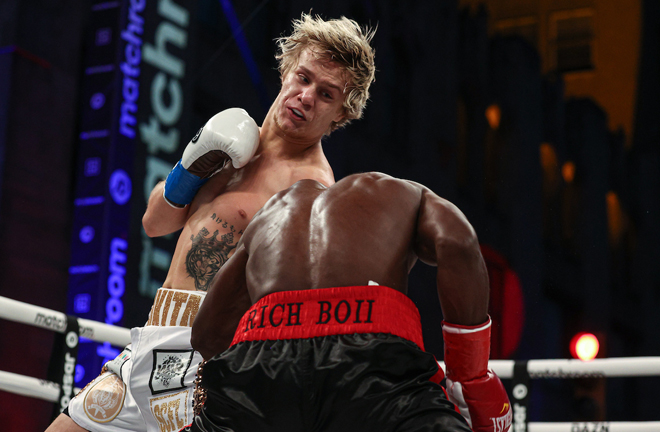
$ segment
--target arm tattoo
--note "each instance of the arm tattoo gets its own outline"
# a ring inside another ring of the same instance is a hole
[[[186,257],[186,268],[188,275],[194,279],[196,290],[207,291],[213,278],[218,271],[227,260],[230,253],[236,246],[234,242],[234,231],[224,234],[218,239],[219,230],[215,230],[212,236],[206,228],[202,228],[196,236],[191,236],[192,244],[191,248]]]

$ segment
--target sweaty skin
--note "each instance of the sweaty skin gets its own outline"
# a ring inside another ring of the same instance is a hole
[[[337,63],[321,59],[307,48],[302,52],[297,65],[283,77],[281,90],[269,111],[260,130],[260,142],[256,155],[244,168],[236,169],[227,162],[221,172],[212,177],[198,192],[191,204],[183,209],[172,209],[162,198],[164,182],[159,183],[152,192],[143,220],[145,231],[151,237],[166,235],[182,229],[163,288],[207,291],[214,276],[234,252],[237,244],[249,221],[270,197],[302,179],[313,179],[329,186],[335,182],[332,170],[322,150],[321,139],[330,129],[332,123],[341,120],[344,116],[342,88],[346,85],[344,71]]]
[[[332,173],[324,158],[315,163],[303,164],[298,168],[288,160],[279,160],[266,152],[257,155],[246,167],[236,170],[228,163],[221,173],[213,177],[198,193],[188,211],[190,216],[186,222],[179,237],[164,287],[207,291],[214,276],[232,254],[249,221],[270,197],[289,186],[299,179],[312,176],[321,179],[327,184],[333,184]]]
[[[218,273],[193,325],[192,344],[207,360],[228,347],[240,318],[251,305],[267,294],[280,291],[363,285],[373,281],[406,294],[408,274],[418,259],[428,264],[437,266],[437,290],[445,320],[471,326],[487,320],[488,294],[488,277],[475,232],[462,213],[453,205],[420,184],[395,178],[379,173],[365,173],[347,177],[329,188],[314,180],[303,180],[269,200],[246,229],[234,255]]]

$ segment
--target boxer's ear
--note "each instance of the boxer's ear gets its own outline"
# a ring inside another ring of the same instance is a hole
[[[333,120],[333,124],[337,124],[346,118],[346,115],[343,109],[342,110]]]

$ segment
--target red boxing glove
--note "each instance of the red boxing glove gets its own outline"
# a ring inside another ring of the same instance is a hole
[[[466,326],[451,324],[443,322],[444,358],[446,369],[448,398],[456,405],[474,432],[506,432],[510,429],[512,421],[512,415],[510,403],[507,393],[498,377],[493,371],[488,369],[488,362],[490,350],[490,332],[491,322],[490,317],[486,323],[476,326]]]

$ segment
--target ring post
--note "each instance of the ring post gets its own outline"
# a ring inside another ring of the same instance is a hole
[[[528,415],[530,376],[527,369],[528,365],[528,361],[515,361],[513,369],[513,373],[511,389],[511,395],[513,418],[512,430],[521,431],[528,431]]]
[[[70,399],[74,396],[73,391],[76,366],[79,342],[80,328],[77,317],[70,315],[66,316],[67,323],[64,333],[56,333],[47,376],[49,380],[60,386],[57,401],[54,407],[52,415],[53,420],[68,407]]]

